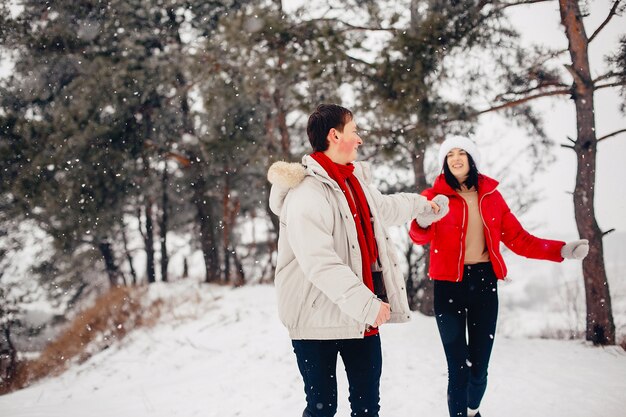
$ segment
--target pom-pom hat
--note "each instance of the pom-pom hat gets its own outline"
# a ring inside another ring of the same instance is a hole
[[[450,136],[441,144],[438,155],[439,166],[442,167],[445,162],[447,154],[451,150],[455,148],[459,148],[465,150],[472,158],[478,170],[480,167],[480,153],[475,143],[470,139],[466,137],[462,136]]]

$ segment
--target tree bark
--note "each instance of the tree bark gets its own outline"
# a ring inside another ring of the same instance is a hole
[[[197,220],[200,230],[200,241],[205,264],[205,283],[212,283],[219,280],[219,262],[217,254],[217,249],[210,203],[208,197],[206,180],[203,175],[201,163],[201,159],[195,155],[191,154],[190,157],[193,182],[193,202],[197,211]]]
[[[229,174],[224,177],[224,184],[222,206],[222,240],[223,262],[223,271],[222,280],[225,284],[230,280],[231,264],[230,233],[233,225],[231,222],[231,195],[230,174],[230,169],[227,163],[225,169]]]
[[[6,344],[6,348],[0,351],[1,355],[6,357],[6,363],[1,364],[2,373],[0,375],[1,378],[6,381],[9,381],[15,377],[17,369],[17,351],[11,339],[10,323],[4,323],[2,326],[3,337],[4,337]]]
[[[277,112],[276,117],[277,125],[280,136],[280,142],[281,146],[282,158],[287,161],[291,161],[291,142],[286,120],[286,116],[287,112],[284,108],[284,100],[283,85],[279,85],[273,94],[274,104]],[[279,50],[279,61],[281,64],[283,60],[282,55]],[[279,74],[279,79],[282,78]]]
[[[118,267],[116,264],[112,248],[110,242],[102,240],[97,244],[104,261],[106,270],[109,280],[111,287],[115,287],[119,284],[120,272]]]
[[[586,321],[586,339],[596,344],[607,345],[615,345],[615,326],[613,320],[610,294],[603,257],[603,234],[598,225],[595,217],[594,202],[597,142],[595,131],[594,104],[594,86],[592,81],[588,55],[588,42],[578,2],[577,0],[559,0],[561,18],[569,44],[569,48],[572,64],[568,69],[574,78],[572,89],[576,109],[577,137],[574,147],[577,157],[577,170],[576,183],[573,197],[576,221],[579,235],[589,241],[590,248],[588,256],[582,261],[587,310]]]
[[[168,205],[169,205],[167,189],[168,183],[168,177],[167,162],[166,160],[162,175],[162,208],[161,206],[162,213],[159,227],[160,235],[160,245],[161,257],[160,261],[161,273],[161,279],[164,283],[168,281],[168,270],[169,258],[167,250],[168,213]]]
[[[133,265],[133,259],[128,246],[128,240],[126,234],[124,225],[122,225],[122,237],[123,241],[124,249],[129,266],[130,271],[132,279],[132,285],[137,285],[138,281],[136,272]]]
[[[146,270],[147,280],[148,284],[156,282],[154,257],[154,242],[153,211],[153,204],[150,198],[147,198],[144,209],[145,221],[145,233],[144,242],[146,254]]]

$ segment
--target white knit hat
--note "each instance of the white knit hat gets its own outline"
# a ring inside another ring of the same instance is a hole
[[[480,161],[480,153],[475,143],[470,139],[466,137],[462,136],[450,136],[441,144],[438,155],[439,167],[443,167],[447,155],[449,151],[455,148],[459,148],[465,150],[469,154],[470,154],[475,164],[477,169],[479,169]]]

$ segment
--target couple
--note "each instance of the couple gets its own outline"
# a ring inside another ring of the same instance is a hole
[[[306,393],[305,417],[330,417],[335,415],[337,406],[336,366],[338,353],[342,357],[349,384],[349,399],[353,417],[379,416],[379,385],[382,367],[379,327],[386,322],[407,322],[410,317],[404,278],[387,227],[411,222],[410,238],[417,244],[430,244],[429,278],[435,280],[434,296],[436,319],[448,364],[448,405],[450,416],[480,416],[478,409],[486,387],[488,363],[493,343],[498,307],[497,280],[506,277],[506,268],[499,249],[500,241],[520,255],[559,262],[565,258],[582,259],[589,251],[586,239],[567,243],[534,237],[524,230],[496,189],[497,181],[478,173],[480,158],[475,143],[464,137],[451,137],[441,144],[438,161],[443,172],[423,195],[408,193],[382,195],[371,183],[371,174],[366,164],[355,162],[361,141],[352,112],[340,106],[322,104],[309,116],[307,132],[314,153],[304,156],[301,164],[275,163],[267,174],[271,183],[270,208],[280,219],[280,225],[275,283],[280,317],[289,332]]]

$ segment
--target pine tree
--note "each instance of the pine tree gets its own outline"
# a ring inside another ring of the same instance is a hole
[[[190,119],[184,108],[187,103],[186,67],[192,58],[181,36],[183,31],[208,36],[225,10],[241,7],[238,2],[213,3],[181,1],[173,2],[110,1],[106,2],[87,1],[76,4],[66,1],[45,3],[26,1],[19,16],[10,22],[14,25],[13,37],[3,37],[5,48],[20,50],[14,75],[9,81],[3,99],[3,135],[11,140],[5,144],[6,158],[2,161],[12,175],[5,177],[5,195],[11,198],[16,220],[20,215],[36,218],[44,229],[53,236],[67,256],[83,246],[100,253],[112,286],[121,283],[122,271],[119,264],[124,217],[142,207],[144,224],[149,224],[146,212],[150,213],[159,195],[163,195],[160,166],[163,156],[178,144]],[[144,226],[149,281],[155,280],[153,236]]]

